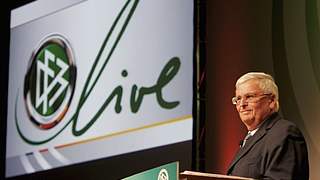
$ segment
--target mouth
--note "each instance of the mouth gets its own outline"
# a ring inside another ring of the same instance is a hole
[[[242,114],[246,114],[251,113],[251,110],[241,110],[240,113]]]

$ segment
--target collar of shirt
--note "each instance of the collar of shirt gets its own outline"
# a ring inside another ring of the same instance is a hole
[[[249,134],[252,136],[257,132],[259,128],[257,128],[251,131],[248,131],[248,135]]]

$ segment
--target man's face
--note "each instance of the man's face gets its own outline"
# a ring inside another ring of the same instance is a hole
[[[272,114],[275,104],[274,97],[270,94],[265,94],[260,88],[257,82],[257,80],[248,80],[239,86],[235,91],[236,95],[240,101],[236,106],[236,108],[242,121],[246,126],[248,130],[252,130],[256,129],[259,124],[269,115]]]

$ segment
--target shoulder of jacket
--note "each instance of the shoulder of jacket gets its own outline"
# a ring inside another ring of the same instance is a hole
[[[303,139],[303,136],[299,129],[293,122],[284,119],[280,119],[276,122],[275,122],[273,126],[269,129],[268,130],[266,134],[266,138],[271,142],[276,145],[277,144],[282,144],[289,139]]]

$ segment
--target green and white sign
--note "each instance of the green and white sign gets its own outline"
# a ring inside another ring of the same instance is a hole
[[[28,5],[11,11],[10,51],[6,153],[6,177],[21,175],[110,157],[192,140],[193,121],[192,114],[193,102],[194,18],[193,20],[194,0],[156,0],[150,1],[128,0],[77,0],[65,1],[47,0],[45,1],[35,1]],[[161,177],[167,177],[164,170]]]
[[[178,162],[174,162],[155,168],[151,169],[129,177],[122,179],[125,180],[179,180],[178,171],[179,173],[179,164]]]

